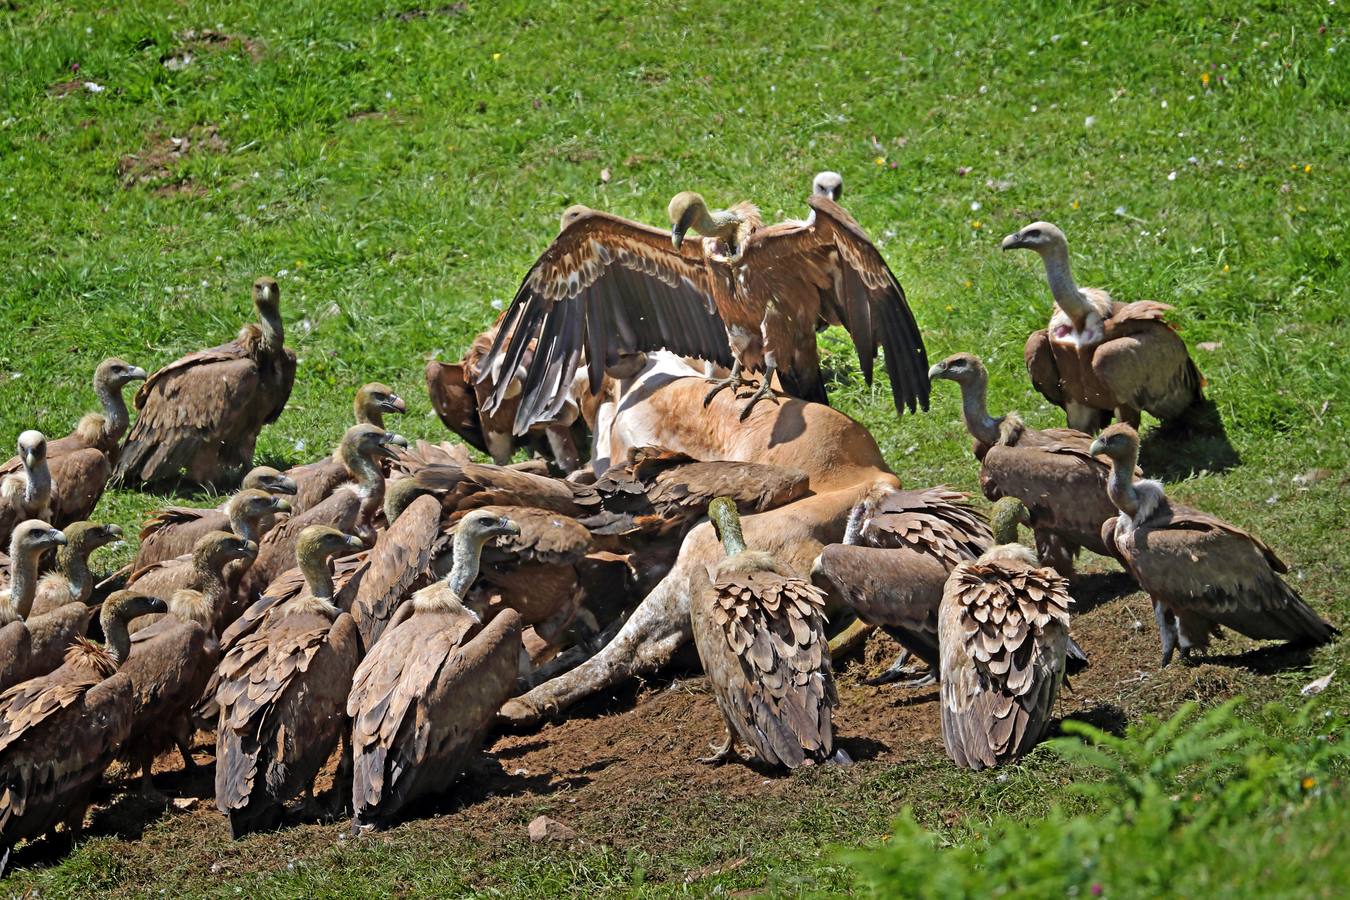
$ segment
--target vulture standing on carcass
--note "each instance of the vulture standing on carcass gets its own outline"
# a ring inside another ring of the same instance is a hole
[[[235,642],[220,663],[215,787],[217,807],[228,816],[232,838],[273,826],[285,804],[303,791],[312,802],[313,781],[346,730],[344,706],[360,656],[359,637],[353,619],[333,605],[333,588],[327,562],[333,555],[360,549],[362,542],[331,527],[318,525],[305,528],[296,544],[297,557],[309,587],[308,594],[295,597],[272,610],[259,629]]]
[[[350,481],[353,477],[336,454],[317,461],[289,469],[286,474],[297,486],[295,498],[290,502],[294,513],[300,514],[318,504],[340,486]],[[384,431],[384,414],[403,414],[406,410],[406,404],[390,387],[379,383],[369,383],[358,389],[353,404],[356,425],[372,425]],[[396,444],[402,439],[402,445],[406,445],[406,440],[393,436]]]
[[[89,619],[70,615],[68,609],[42,616],[29,618],[38,586],[38,560],[48,549],[67,544],[63,533],[42,520],[27,520],[15,528],[10,541],[10,587],[0,593],[0,691],[28,678],[54,669],[71,641],[83,635]]]
[[[885,673],[869,682],[875,684],[898,682],[915,688],[935,682],[939,664],[938,609],[949,574],[961,563],[973,560],[990,547],[993,537],[983,517],[969,503],[968,495],[941,487],[922,490],[898,490],[883,482],[874,487],[851,511],[842,542],[825,546],[813,566],[812,579],[840,596],[863,622],[880,627],[905,649]],[[915,677],[903,669],[912,653],[928,664],[930,670]]]
[[[728,556],[711,573],[712,585],[691,598],[690,611],[694,641],[727,729],[725,742],[706,762],[720,762],[732,756],[737,738],[765,763],[793,768],[836,758],[832,718],[837,699],[826,638],[823,593],[765,552],[747,549],[734,502],[728,498],[715,498],[707,511]],[[840,750],[837,760],[847,761]]]
[[[1088,452],[1093,437],[1075,429],[1031,430],[1013,412],[996,419],[990,416],[986,404],[988,375],[978,356],[957,353],[932,367],[929,378],[953,380],[961,388],[963,415],[968,430],[974,440],[974,454],[981,463],[980,482],[984,494],[991,502],[1005,496],[1018,497],[1028,509],[1040,564],[1051,566],[1066,577],[1072,574],[1074,557],[1083,546],[1101,555],[1113,555],[1101,539],[1101,523],[1117,513],[1105,491],[1111,468]]]
[[[36,617],[50,613],[74,603],[84,607],[92,599],[95,586],[94,579],[89,567],[89,558],[95,550],[121,540],[124,533],[118,525],[82,521],[73,523],[62,529],[67,542],[56,549],[56,570],[45,574],[39,579],[30,617]]]
[[[135,695],[133,729],[120,755],[142,773],[142,792],[147,796],[155,796],[150,769],[157,755],[172,746],[178,747],[187,770],[195,769],[190,743],[192,730],[188,713],[200,699],[216,667],[220,652],[217,636],[217,614],[226,597],[220,571],[232,561],[252,558],[258,552],[256,543],[227,532],[211,532],[201,538],[194,549],[193,562],[198,577],[193,587],[176,590],[167,599],[168,615],[132,635],[131,654],[123,668],[132,678]]]
[[[345,433],[336,454],[348,472],[353,483],[342,486],[319,504],[275,527],[263,537],[258,558],[243,577],[238,594],[237,607],[229,613],[225,621],[232,621],[240,611],[256,600],[272,581],[294,565],[299,535],[311,525],[326,525],[344,534],[353,534],[365,541],[367,546],[373,545],[376,536],[374,518],[381,508],[385,494],[385,479],[379,461],[395,457],[391,447],[398,438],[373,425],[353,425]]]
[[[170,481],[183,472],[189,481],[200,484],[222,484],[240,476],[251,465],[255,443],[261,428],[277,419],[285,407],[295,379],[296,355],[285,346],[277,282],[264,276],[253,285],[253,301],[260,321],[246,324],[233,342],[187,355],[152,374],[134,398],[139,417],[130,431],[116,470],[116,478],[124,484],[139,485]]]
[[[63,823],[72,835],[81,829],[92,791],[128,733],[132,722],[133,695],[131,679],[118,669],[128,657],[130,641],[125,624],[135,616],[165,609],[163,601],[126,592],[112,594],[102,605],[101,622],[107,644],[103,647],[81,637],[67,650],[64,663],[54,671],[0,692],[0,851],[5,856],[17,841],[44,835]]]
[[[510,520],[477,510],[462,518],[454,536],[454,566],[446,578],[417,592],[410,600],[411,614],[387,628],[357,669],[345,709],[352,720],[353,780],[352,786],[353,830],[359,832],[386,824],[414,799],[442,792],[459,776],[469,755],[481,745],[499,709],[515,690],[521,648],[521,622],[516,612],[507,609],[484,625],[478,611],[463,604],[478,573],[480,552],[487,541],[518,531]]]
[[[1170,306],[1150,300],[1125,304],[1113,300],[1105,290],[1077,287],[1071,275],[1066,237],[1058,227],[1047,222],[1035,222],[1003,239],[1002,249],[1033,249],[1043,260],[1055,307],[1047,328],[1032,333],[1025,346],[1025,361],[1034,386],[1046,399],[1065,410],[1069,428],[1093,434],[1110,422],[1112,415],[1137,428],[1142,410],[1165,422],[1177,420],[1202,401],[1202,379],[1180,337],[1164,319]]]
[[[0,479],[0,545],[8,546],[13,531],[21,522],[32,519],[50,520],[53,487],[47,456],[47,441],[39,431],[29,430],[20,433],[17,444],[23,470],[5,475]]]
[[[1027,515],[1020,501],[1011,497],[998,500],[991,515],[995,544],[976,560],[962,563],[952,572],[943,594],[939,614],[941,654],[941,729],[947,753],[958,765],[977,770],[1001,764],[1028,753],[1046,732],[1066,667],[1071,599],[1067,580],[1050,569],[1039,567],[1035,553],[1016,542],[1018,521]]]
[[[1177,649],[1185,659],[1193,648],[1204,649],[1223,625],[1253,639],[1286,641],[1298,645],[1321,645],[1340,632],[1317,615],[1280,576],[1288,572],[1287,566],[1262,542],[1241,529],[1207,513],[1169,502],[1160,482],[1134,479],[1140,438],[1131,426],[1121,423],[1105,429],[1091,446],[1091,453],[1108,456],[1113,464],[1108,493],[1119,514],[1102,524],[1103,540],[1151,598],[1163,648],[1162,665],[1167,665]]]
[[[564,212],[562,232],[527,274],[503,320],[478,378],[483,381],[494,371],[516,372],[532,341],[537,341],[513,427],[517,434],[556,415],[570,395],[573,378],[584,350],[591,394],[598,393],[606,367],[617,365],[623,355],[662,349],[732,367],[731,375],[713,390],[740,386],[743,373],[764,369],[763,382],[742,411],[743,420],[759,400],[771,395],[775,373],[787,395],[827,403],[816,343],[817,326],[838,323],[850,332],[866,382],[871,383],[876,347],[882,346],[897,412],[928,405],[929,388],[925,347],[900,285],[856,221],[823,192],[812,191],[810,220],[761,226],[758,209],[747,203],[712,212],[698,193],[681,192],[669,203],[670,232],[576,205]],[[487,410],[495,411],[515,387],[515,378],[499,379]],[[683,240],[690,229],[704,236],[700,242]]]
[[[244,479],[240,490],[219,507],[208,509],[174,506],[157,510],[142,526],[138,551],[131,567],[132,571],[191,552],[199,537],[214,531],[232,531],[239,536],[258,542],[263,534],[275,523],[276,513],[293,511],[292,501],[285,501],[263,510],[265,495],[294,496],[297,487],[289,477],[270,467],[256,467]]]
[[[93,385],[103,411],[84,415],[70,435],[47,443],[47,458],[52,480],[52,492],[50,521],[58,527],[89,518],[96,506],[120,456],[122,439],[128,428],[129,418],[122,392],[127,383],[147,378],[144,370],[116,358],[109,358],[100,363],[94,374]],[[14,457],[0,467],[0,477],[20,471],[24,464],[20,457]]]

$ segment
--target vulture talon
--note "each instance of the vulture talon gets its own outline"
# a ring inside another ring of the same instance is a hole
[[[746,384],[740,373],[740,368],[738,364],[733,370],[730,376],[726,378],[715,380],[714,385],[702,400],[705,408],[710,405],[713,399],[722,391],[729,388],[733,390],[733,396]]]
[[[726,730],[724,742],[720,746],[712,745],[713,753],[709,756],[697,758],[698,762],[709,765],[721,765],[731,760],[735,756],[734,745],[734,736],[729,725]]]
[[[777,406],[781,400],[773,392],[771,385],[770,373],[766,373],[766,377],[760,386],[750,397],[739,415],[739,421],[744,423],[751,414],[756,405],[763,400],[771,399]]]

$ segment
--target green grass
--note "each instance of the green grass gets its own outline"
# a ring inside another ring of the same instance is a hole
[[[845,204],[878,242],[906,289],[933,358],[970,349],[990,363],[993,408],[1018,408],[1038,427],[1062,422],[1030,389],[1020,361],[1024,336],[1045,321],[1050,300],[1035,256],[999,253],[1000,236],[1039,217],[1066,229],[1080,283],[1171,303],[1244,464],[1175,481],[1173,493],[1256,531],[1291,563],[1294,582],[1314,605],[1346,624],[1350,369],[1346,364],[1350,241],[1350,45],[1343,6],[1319,2],[951,3],[443,3],[439,0],[276,0],[257,4],[156,0],[131,4],[14,0],[0,5],[0,441],[32,426],[60,436],[94,403],[88,380],[98,359],[114,353],[149,369],[231,336],[248,311],[248,286],[258,273],[280,274],[289,341],[302,360],[290,408],[258,443],[264,459],[306,461],[337,440],[359,383],[382,379],[410,400],[400,433],[442,438],[420,380],[428,354],[457,357],[555,233],[559,211],[575,201],[659,224],[673,192],[698,188],[715,204],[752,198],[771,216],[801,215],[813,172],[833,167],[846,177]],[[973,840],[972,825],[947,826],[934,811],[959,806],[968,822],[1041,815],[1067,794],[1053,756],[1038,753],[1002,781],[927,764],[808,777],[793,803],[743,799],[712,837],[698,827],[708,807],[672,810],[649,798],[634,799],[615,816],[700,835],[681,844],[642,841],[572,853],[411,828],[374,847],[294,848],[301,865],[238,879],[246,892],[347,894],[422,887],[535,894],[681,892],[683,872],[752,851],[753,862],[711,880],[729,890],[766,886],[790,894],[857,886],[827,847],[873,841],[907,802],[954,841]],[[884,384],[862,386],[845,338],[825,335],[836,404],[870,427],[908,485],[977,483],[951,385],[937,385],[932,413],[896,420]],[[94,888],[234,891],[165,855],[150,870],[122,861],[123,844],[97,838],[56,867],[14,877],[51,895]],[[1314,669],[1263,676],[1264,699],[1289,699],[1306,680],[1345,661],[1339,645],[1316,655]],[[104,498],[101,516],[132,526],[165,498],[118,492]],[[158,167],[146,158],[186,135],[190,151]],[[149,829],[145,840],[174,846],[174,821]],[[1339,677],[1322,700],[1342,710],[1350,695]],[[187,29],[237,35],[236,41],[191,41]],[[52,86],[74,80],[104,87],[57,95]],[[162,64],[187,46],[194,56],[185,68]],[[1303,487],[1293,478],[1316,469],[1328,474]]]

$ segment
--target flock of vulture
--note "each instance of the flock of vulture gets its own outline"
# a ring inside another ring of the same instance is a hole
[[[57,441],[26,430],[0,473],[0,539],[9,549],[0,601],[0,847],[80,824],[105,769],[122,759],[153,796],[152,763],[175,747],[190,769],[193,734],[215,732],[215,798],[235,837],[316,813],[315,776],[337,754],[334,796],[360,831],[396,821],[412,803],[446,791],[493,727],[528,727],[627,677],[665,665],[692,637],[728,731],[712,761],[743,751],[770,767],[848,760],[834,741],[832,651],[879,627],[906,648],[884,680],[940,684],[941,733],[952,760],[978,770],[1025,754],[1046,732],[1063,677],[1088,662],[1072,638],[1073,562],[1082,547],[1118,560],[1153,600],[1164,663],[1205,647],[1222,626],[1255,638],[1319,645],[1337,633],[1294,592],[1275,553],[1240,527],[1174,502],[1137,468],[1142,411],[1185,437],[1203,400],[1201,377],[1158,302],[1122,303],[1073,281],[1064,233],[1050,223],[1031,223],[1002,242],[1041,255],[1054,301],[1048,325],[1027,339],[1026,365],[1037,390],[1065,411],[1069,428],[1038,430],[986,408],[987,374],[978,357],[960,352],[931,367],[900,284],[840,199],[839,175],[817,175],[805,219],[766,225],[750,203],[715,211],[692,192],[671,200],[669,232],[577,206],[564,213],[561,233],[526,275],[510,307],[455,365],[432,360],[425,374],[436,413],[465,442],[409,442],[384,427],[406,405],[388,386],[368,383],[355,394],[354,419],[331,456],[284,472],[251,465],[258,432],[283,414],[296,374],[296,355],[285,345],[277,282],[261,277],[252,289],[257,318],[227,344],[190,354],[151,374],[116,358],[99,365],[93,383],[102,407]],[[932,379],[956,383],[990,513],[948,488],[902,490],[866,428],[828,406],[815,333],[830,324],[847,328],[868,381],[880,348],[899,412],[928,406]],[[166,507],[144,524],[135,563],[101,580],[90,574],[89,554],[123,537],[118,526],[89,521],[108,482],[131,488],[189,483],[238,488],[219,509]],[[133,424],[122,392],[139,380]],[[466,442],[495,461],[472,462]]]

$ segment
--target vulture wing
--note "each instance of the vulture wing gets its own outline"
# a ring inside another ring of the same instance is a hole
[[[734,295],[727,268],[716,272],[704,257],[702,241],[687,240],[678,250],[671,246],[670,233],[619,217],[591,210],[570,222],[526,275],[480,368],[480,380],[494,371],[515,372],[532,341],[537,339],[533,363],[529,368],[513,430],[522,435],[532,424],[552,419],[562,408],[584,349],[586,353],[592,394],[599,391],[605,367],[617,363],[621,354],[664,349],[730,366],[733,362],[720,306]],[[494,412],[504,400],[512,379],[502,379],[492,394],[486,412]]]
[[[360,632],[364,647],[371,648],[383,632],[398,605],[414,591],[424,586],[431,573],[431,562],[437,537],[440,531],[441,508],[438,500],[431,496],[422,496],[415,499],[393,524],[380,534],[373,548],[366,552],[366,570],[357,589],[351,610]]]
[[[992,534],[983,518],[969,503],[968,495],[939,486],[921,491],[889,491],[868,509],[859,531],[860,542],[869,546],[884,548],[907,548],[930,554],[942,560],[950,569],[962,562],[978,558],[992,543]]]
[[[999,559],[962,564],[954,571],[944,592],[940,614],[942,731],[949,754],[957,763],[977,769],[992,766],[1031,750],[1048,725],[1063,674],[1068,632],[1070,598],[1067,581],[1048,569],[1035,568],[1015,560]]]

